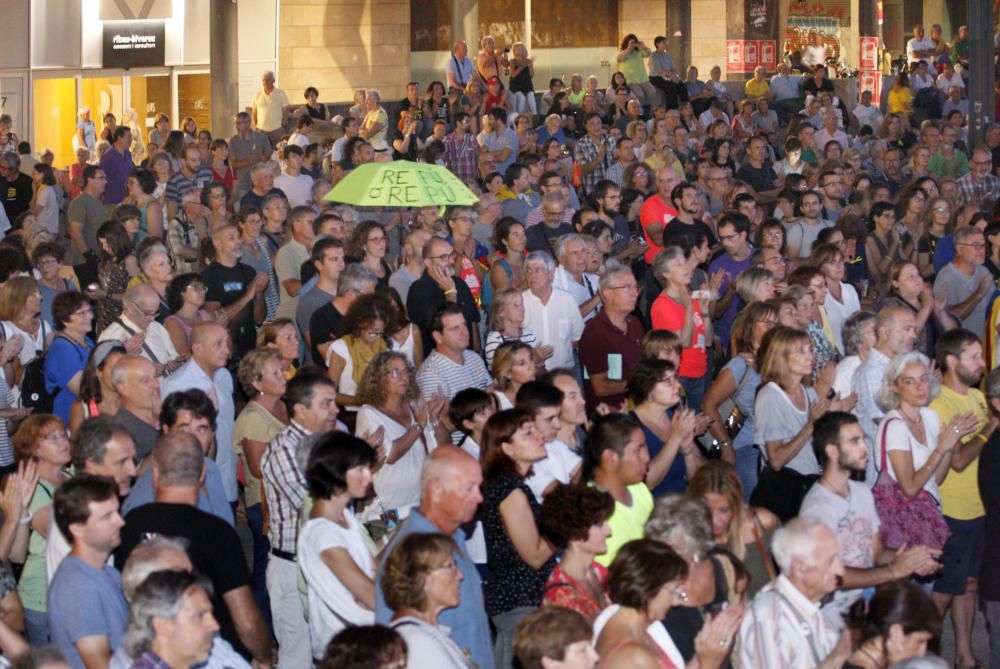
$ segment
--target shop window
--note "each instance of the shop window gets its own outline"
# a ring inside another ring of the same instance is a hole
[[[148,133],[153,128],[157,114],[163,113],[171,116],[172,102],[170,79],[169,75],[159,75],[155,76],[137,76],[131,78],[131,96],[132,106],[137,112],[140,127],[144,130],[143,140],[148,144]],[[180,126],[179,119],[170,118],[172,128]]]
[[[178,125],[187,117],[192,117],[195,121],[199,130],[204,129],[211,129],[210,92],[210,74],[205,73],[201,74],[178,74],[178,110],[179,116]],[[224,128],[220,135],[226,134]]]
[[[65,167],[76,161],[72,146],[72,138],[75,133],[77,119],[76,82],[74,78],[46,79],[42,78],[33,80],[33,114],[32,119],[34,144],[32,148],[37,152],[46,148],[51,149],[55,155],[55,166]]]

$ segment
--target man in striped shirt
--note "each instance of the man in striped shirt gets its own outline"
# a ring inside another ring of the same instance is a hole
[[[335,430],[338,411],[336,403],[336,386],[328,377],[312,374],[299,374],[287,384],[286,399],[291,415],[290,425],[274,437],[263,454],[261,468],[266,500],[270,515],[269,537],[271,548],[266,577],[275,633],[279,646],[279,667],[309,667],[312,662],[308,628],[298,586],[296,551],[298,529],[297,518],[307,493],[304,473],[296,463],[296,452],[307,435]]]
[[[749,669],[759,667],[795,667],[799,669],[822,669],[842,666],[851,653],[848,632],[839,644],[835,632],[828,626],[820,612],[820,601],[835,590],[844,574],[844,568],[839,556],[836,537],[821,521],[809,518],[796,518],[774,532],[772,543],[773,554],[781,569],[781,575],[762,589],[749,606],[738,633],[733,663],[737,669]]]

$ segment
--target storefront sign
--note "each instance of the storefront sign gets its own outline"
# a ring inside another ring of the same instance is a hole
[[[162,67],[165,63],[165,25],[163,21],[142,21],[128,22],[116,21],[103,24],[103,68]]]
[[[726,72],[730,74],[752,73],[757,66],[762,66],[767,71],[774,71],[776,67],[776,40],[727,40],[727,53]]]
[[[878,45],[878,37],[860,36],[860,49],[859,70],[877,70],[879,66]]]

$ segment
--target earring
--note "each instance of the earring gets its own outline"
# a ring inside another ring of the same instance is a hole
[[[423,589],[423,591],[425,594],[429,594],[430,593],[430,589],[429,586],[425,586]]]

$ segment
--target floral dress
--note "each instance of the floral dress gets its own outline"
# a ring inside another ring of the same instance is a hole
[[[111,294],[121,295],[125,292],[130,278],[125,266],[125,261],[123,259],[118,261],[104,260],[100,263],[98,270],[98,276],[100,287],[109,295],[100,299],[97,304],[97,321],[95,330],[98,335],[109,325],[122,315],[123,303],[110,297]]]

